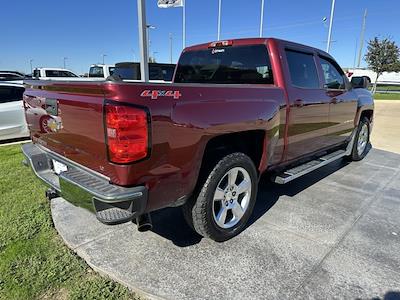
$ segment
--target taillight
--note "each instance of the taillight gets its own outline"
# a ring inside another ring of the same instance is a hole
[[[148,156],[149,143],[148,136],[149,136],[148,119],[147,112],[142,109],[130,106],[111,103],[106,103],[105,108],[105,122],[109,160],[115,163],[130,163],[144,158]]]

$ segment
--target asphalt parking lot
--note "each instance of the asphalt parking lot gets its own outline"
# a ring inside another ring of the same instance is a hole
[[[179,209],[167,209],[153,214],[154,230],[140,234],[132,223],[111,227],[100,224],[93,215],[82,209],[72,206],[61,198],[53,199],[51,205],[55,226],[68,245],[82,257],[96,270],[111,277],[143,295],[153,298],[182,299],[244,299],[277,298],[281,299],[304,298],[326,299],[331,298],[351,299],[379,297],[389,299],[400,299],[400,155],[372,148],[364,161],[349,164],[344,161],[338,161],[285,186],[271,184],[266,177],[261,182],[256,208],[249,227],[237,237],[224,243],[217,243],[194,235],[185,223]]]

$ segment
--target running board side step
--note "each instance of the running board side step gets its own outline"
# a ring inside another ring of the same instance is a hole
[[[344,150],[338,150],[323,156],[316,159],[284,171],[276,176],[273,181],[278,184],[285,184],[293,180],[313,171],[328,164],[345,156],[348,155],[348,151]]]

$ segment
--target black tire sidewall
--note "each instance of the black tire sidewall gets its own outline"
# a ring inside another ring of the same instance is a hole
[[[257,176],[257,172],[251,159],[247,156],[241,153],[241,158],[239,162],[237,158],[236,160],[231,162],[229,160],[229,155],[221,160],[217,165],[218,169],[214,168],[213,173],[206,191],[205,196],[207,202],[206,205],[206,218],[210,233],[213,239],[217,241],[224,241],[236,235],[242,231],[246,225],[252,213],[256,201],[258,184]],[[235,167],[243,167],[249,174],[252,187],[249,205],[241,220],[234,226],[232,228],[226,229],[219,227],[215,221],[213,215],[213,197],[218,184],[228,171]]]
[[[368,152],[368,146],[370,142],[370,123],[368,119],[369,118],[362,118],[359,123],[354,141],[352,153],[352,160],[357,161],[361,160],[365,157]],[[359,136],[362,128],[364,124],[366,124],[368,129],[368,139],[367,144],[362,154],[360,156],[357,148]]]

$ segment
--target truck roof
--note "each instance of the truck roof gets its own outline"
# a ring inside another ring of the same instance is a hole
[[[71,70],[62,68],[58,68],[42,67],[38,67],[34,69],[37,70],[55,70],[64,71],[68,71],[73,73]]]
[[[266,38],[249,38],[233,39],[229,39],[200,44],[187,47],[182,52],[190,51],[203,50],[209,48],[211,44],[216,43],[221,43],[225,41],[232,42],[233,45],[238,46],[250,45],[265,44],[265,45],[271,41],[274,41],[278,43],[283,43],[287,45],[293,46],[295,48],[301,49],[315,51],[329,57],[331,57],[329,54],[322,50],[317,48],[298,43],[286,40],[270,37]]]
[[[115,65],[113,64],[94,64],[90,65],[90,67],[115,67]]]

